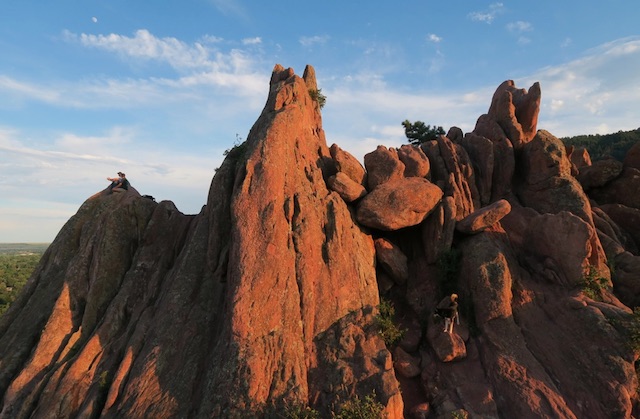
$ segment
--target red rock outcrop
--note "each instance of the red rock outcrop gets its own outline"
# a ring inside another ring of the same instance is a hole
[[[358,204],[356,217],[359,223],[365,226],[385,231],[392,231],[419,224],[431,213],[442,197],[443,193],[439,188],[424,178],[411,177],[387,182],[379,186],[363,198]]]
[[[2,417],[41,416],[54,411],[58,417],[184,417],[191,416],[224,417],[250,414],[274,404],[310,404],[325,413],[356,394],[375,394],[392,417],[402,417],[402,402],[389,353],[373,327],[375,307],[378,303],[373,240],[355,224],[344,201],[324,186],[323,174],[331,160],[322,129],[319,108],[307,91],[317,88],[311,67],[303,79],[277,65],[273,72],[267,104],[244,144],[232,150],[213,180],[207,205],[198,216],[183,216],[169,203],[156,203],[136,196],[101,196],[86,202],[61,232],[48,251],[22,299],[3,320],[0,330],[0,392],[3,396]]]
[[[482,231],[496,224],[511,211],[511,206],[507,200],[499,200],[470,214],[456,224],[456,230],[463,233],[470,234],[474,234]]]
[[[640,143],[636,142],[628,151],[625,157],[623,162],[625,167],[634,168],[640,170]]]
[[[382,146],[365,157],[365,166],[336,145],[326,147],[319,105],[312,97],[317,88],[313,67],[308,67],[302,78],[278,65],[272,75],[267,103],[244,143],[232,148],[212,180],[206,205],[198,215],[185,216],[170,202],[154,203],[133,191],[119,195],[98,194],[88,199],[64,226],[15,303],[0,320],[0,418],[54,417],[282,417],[290,407],[313,408],[324,418],[338,412],[346,400],[374,395],[390,419],[405,417],[567,418],[638,417],[640,402],[635,364],[639,354],[631,337],[640,326],[631,308],[640,305],[640,258],[637,254],[637,206],[631,205],[637,170],[628,165],[621,175],[589,190],[589,199],[576,179],[578,163],[570,163],[562,143],[548,132],[536,130],[540,93],[537,83],[527,92],[506,81],[496,91],[488,114],[480,117],[472,134],[451,128],[447,137],[397,150]],[[452,334],[444,333],[442,321],[433,316],[436,303],[453,292],[459,295],[459,319]],[[394,305],[396,315],[384,320],[377,309],[381,297]],[[385,346],[380,330],[395,325],[400,339]]]
[[[367,186],[366,180],[367,174],[361,163],[352,155],[348,152],[340,148],[337,144],[333,144],[330,148],[330,153],[335,163],[337,171],[343,173],[355,182],[363,186]]]
[[[376,150],[366,154],[364,157],[364,164],[367,171],[367,190],[372,191],[380,185],[386,182],[400,179],[404,177],[405,165],[399,160],[398,153],[394,148],[388,148],[384,146],[378,146]]]

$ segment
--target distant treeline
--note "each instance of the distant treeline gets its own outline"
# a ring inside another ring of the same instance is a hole
[[[622,162],[627,152],[636,142],[640,141],[640,128],[629,131],[619,131],[616,133],[601,135],[582,135],[571,137],[560,138],[566,146],[572,145],[577,148],[581,147],[587,149],[591,157],[592,161],[603,159],[608,157],[612,157]]]
[[[40,260],[48,244],[12,244],[0,243],[0,317],[7,310],[29,278]]]

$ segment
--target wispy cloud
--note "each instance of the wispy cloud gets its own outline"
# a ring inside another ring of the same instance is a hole
[[[299,42],[302,46],[307,47],[311,47],[315,45],[322,45],[326,43],[331,38],[327,35],[318,35],[314,36],[303,36],[299,38]]]
[[[248,17],[246,10],[239,0],[209,0],[221,13],[227,16],[232,16],[244,19],[247,19]]]
[[[254,37],[252,38],[246,38],[242,40],[242,44],[245,45],[257,45],[262,43],[262,41],[261,37]]]
[[[427,40],[433,43],[440,43],[442,40],[443,39],[439,36],[435,34],[430,34],[427,36]]]
[[[86,77],[79,81],[35,82],[22,80],[0,75],[0,91],[17,98],[76,108],[116,108],[125,109],[143,105],[156,107],[161,104],[174,103],[186,100],[194,101],[205,100],[211,93],[202,87],[245,98],[262,98],[268,78],[269,66],[263,63],[254,51],[231,48],[226,51],[216,47],[223,40],[213,37],[205,37],[202,41],[189,44],[172,37],[159,38],[143,29],[130,36],[118,34],[99,35],[64,32],[64,39],[70,42],[76,42],[85,47],[101,49],[119,56],[128,64],[133,60],[163,62],[176,70],[175,76],[153,77],[142,79],[121,79],[97,77]],[[245,39],[244,44],[250,47],[261,42],[260,38]]]
[[[468,17],[473,21],[481,22],[489,24],[493,22],[497,15],[501,14],[504,9],[503,3],[496,2],[490,5],[488,10],[479,11],[475,11],[468,14]]]
[[[547,124],[548,130],[559,136],[607,132],[634,129],[640,126],[629,126],[629,121],[637,121],[637,105],[640,101],[640,74],[637,70],[640,66],[640,37],[631,37],[605,44],[586,52],[583,57],[559,66],[545,68],[530,77],[526,78],[527,82],[540,81],[543,95],[540,123]]]
[[[522,21],[515,21],[517,22],[512,22],[507,24],[507,28],[510,32],[519,33],[528,32],[533,30],[533,26],[530,22]]]

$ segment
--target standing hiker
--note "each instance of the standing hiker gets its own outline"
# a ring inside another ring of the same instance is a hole
[[[454,321],[457,320],[459,325],[458,308],[458,295],[454,293],[449,296],[445,297],[437,306],[435,313],[445,318],[445,323],[443,332],[452,333],[453,331]]]

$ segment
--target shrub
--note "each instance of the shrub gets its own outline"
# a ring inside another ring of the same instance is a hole
[[[287,406],[284,413],[285,413],[284,417],[287,419],[320,419],[320,415],[319,412],[313,409],[308,406],[300,405],[296,405],[292,406]]]
[[[326,103],[326,96],[322,94],[322,93],[321,89],[313,90],[315,89],[309,89],[309,94],[312,99],[317,102],[321,110],[323,108]]]
[[[342,405],[339,413],[333,416],[337,419],[380,419],[385,417],[384,412],[384,406],[375,399],[375,391],[373,394],[366,396],[363,401],[356,394],[355,398],[347,401]]]
[[[628,338],[629,344],[631,348],[634,352],[640,352],[640,307],[635,307],[631,316],[630,320],[627,324]]]
[[[597,271],[594,266],[589,266],[589,270],[587,274],[584,275],[582,283],[582,289],[583,293],[594,300],[601,300],[603,291],[608,290],[608,282],[606,278],[599,276]]]
[[[405,330],[397,326],[394,321],[395,310],[391,302],[383,299],[380,303],[379,307],[379,312],[376,316],[376,323],[378,328],[378,332],[387,346],[392,346],[404,336]]]

